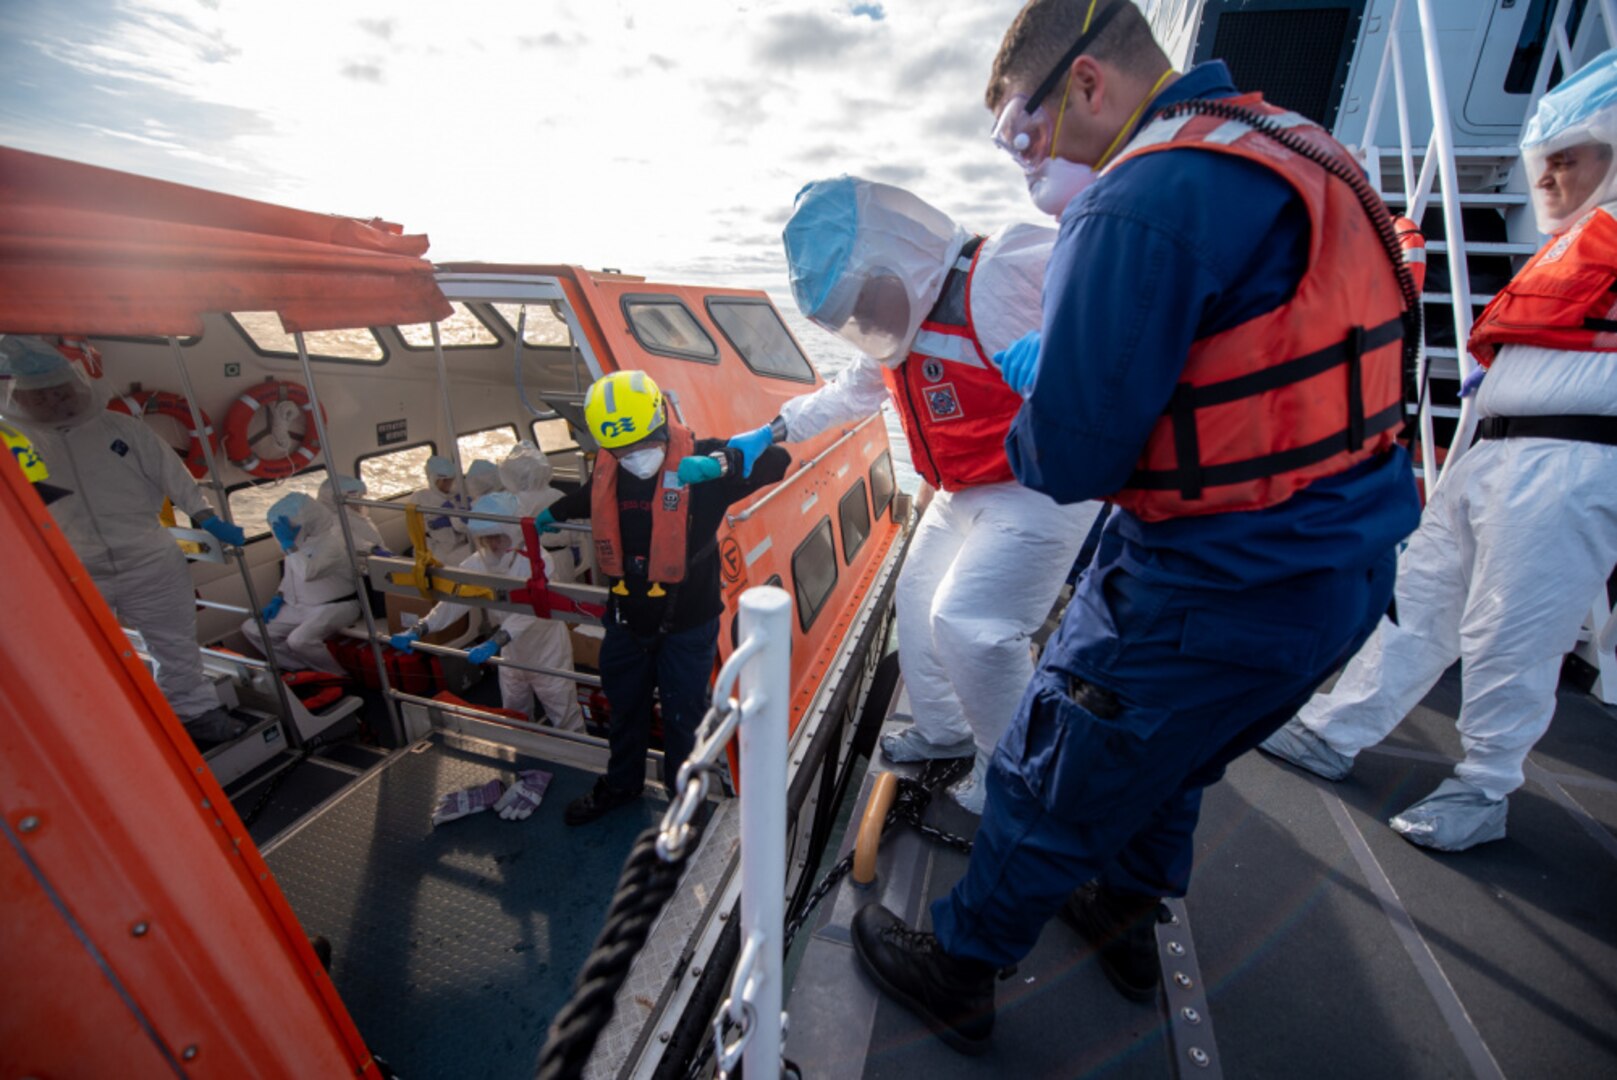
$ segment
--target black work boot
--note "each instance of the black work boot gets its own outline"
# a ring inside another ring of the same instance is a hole
[[[857,912],[851,925],[855,950],[878,986],[919,1016],[947,1045],[964,1054],[979,1055],[987,1051],[994,1021],[994,966],[980,961],[951,957],[942,950],[933,934],[911,930],[900,918],[878,903],[869,903]]]
[[[1154,897],[1114,892],[1101,886],[1098,881],[1090,881],[1075,891],[1062,906],[1061,915],[1098,952],[1102,968],[1112,985],[1127,998],[1141,1002],[1152,1001],[1161,978],[1154,930],[1161,901]]]
[[[564,811],[564,821],[569,827],[587,824],[622,806],[635,802],[640,798],[640,791],[624,791],[611,787],[603,776],[596,780],[591,792],[570,802]]]

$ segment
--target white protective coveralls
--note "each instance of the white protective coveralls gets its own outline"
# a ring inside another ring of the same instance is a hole
[[[427,486],[410,497],[421,510],[432,555],[445,565],[457,565],[472,552],[467,536],[466,519],[437,512],[446,509],[469,509],[469,502],[456,487],[456,472],[454,464],[449,458],[434,454],[425,464]],[[440,483],[447,480],[451,486],[448,492],[442,490]]]
[[[1453,778],[1390,820],[1393,828],[1415,844],[1454,851],[1505,836],[1508,794],[1523,784],[1525,758],[1550,725],[1561,664],[1617,561],[1617,446],[1566,437],[1491,437],[1480,440],[1448,468],[1399,562],[1395,595],[1398,622],[1384,619],[1329,692],[1317,695],[1263,745],[1263,750],[1335,780],[1347,775],[1355,755],[1387,737],[1458,656],[1462,665],[1462,704],[1457,722],[1465,755]],[[1598,57],[1546,96],[1524,129],[1522,147],[1540,229],[1559,238],[1523,269],[1536,283],[1522,293],[1541,311],[1559,302],[1565,315],[1512,316],[1489,365],[1466,380],[1481,379],[1476,405],[1479,418],[1617,417],[1617,352],[1544,347],[1531,337],[1586,328],[1578,303],[1591,300],[1587,279],[1552,290],[1558,264],[1578,241],[1577,224],[1617,209],[1617,49]],[[1577,272],[1585,277],[1602,273],[1593,262]],[[1547,175],[1551,155],[1560,155],[1555,176]],[[1477,325],[1488,327],[1492,304]]]
[[[493,462],[485,459],[476,459],[468,466],[465,475],[466,498],[472,502],[487,494],[502,490],[502,486],[498,468]]]
[[[303,493],[291,493],[274,503],[267,515],[270,523],[282,518],[298,530],[293,548],[283,558],[281,583],[275,595],[282,600],[273,616],[265,625],[278,665],[285,670],[313,670],[339,675],[343,670],[324,645],[327,638],[361,618],[361,606],[357,596],[358,581],[334,511]],[[241,624],[241,631],[260,653],[268,653],[257,622],[249,618]]]
[[[376,550],[387,551],[386,545],[377,527],[369,516],[367,508],[350,506],[346,510],[346,516],[353,539],[355,552],[364,554]],[[367,485],[360,479],[344,475],[339,477],[345,498],[364,498],[368,492]],[[329,478],[319,486],[317,497],[319,503],[335,513],[336,502],[331,482]]]
[[[187,561],[173,536],[158,521],[165,498],[193,519],[214,513],[177,453],[138,418],[105,410],[102,396],[85,383],[74,407],[48,418],[33,415],[17,401],[0,406],[5,418],[25,434],[49,469],[52,483],[71,492],[50,503],[49,509],[111,610],[123,625],[137,630],[157,667],[156,682],[176,714],[189,726],[207,714],[223,715],[223,707],[217,692],[205,675],[197,638],[195,594]]]
[[[563,493],[551,485],[553,468],[547,455],[531,442],[523,441],[514,446],[498,468],[503,489],[516,497],[519,516],[532,518],[562,497]],[[553,573],[555,580],[569,582],[576,580],[577,567],[569,532],[541,533],[541,544],[548,555],[547,574]]]
[[[511,638],[497,653],[502,659],[527,666],[574,671],[572,645],[566,624],[525,613],[486,609],[491,622]],[[531,715],[535,696],[544,707],[546,719],[555,727],[578,732],[584,729],[582,709],[579,704],[576,683],[563,677],[545,675],[500,665],[498,673],[503,708]],[[465,570],[489,573],[527,581],[532,572],[527,553],[521,551],[522,535],[519,526],[473,519],[469,524],[474,538],[498,535],[509,539],[509,549],[497,555],[486,552],[483,546],[458,565]],[[468,612],[467,606],[446,601],[438,603],[421,621],[427,633],[442,630]],[[518,499],[510,493],[504,492],[485,496],[472,506],[475,511],[518,517]],[[548,556],[543,552],[547,574],[553,573]]]
[[[898,583],[896,597],[900,661],[914,716],[913,736],[900,740],[924,756],[977,753],[977,780],[953,792],[968,809],[981,806],[980,775],[1032,677],[1031,637],[1051,610],[1099,507],[1093,503],[1064,506],[1013,481],[938,491],[917,528]],[[883,197],[862,200],[858,237],[841,275],[842,281],[861,273],[861,261],[876,272],[901,278],[911,295],[907,328],[893,331],[897,344],[881,346],[894,366],[907,362],[909,343],[937,299],[966,234],[954,226],[952,238],[936,224],[942,214],[905,191],[853,180]],[[979,252],[967,295],[970,319],[983,352],[990,357],[1040,325],[1043,272],[1057,234],[1055,230],[1018,223],[988,236]],[[863,354],[824,388],[784,403],[780,415],[787,441],[798,441],[869,415],[890,399],[880,363]],[[838,332],[856,344],[885,337],[854,316]],[[801,268],[794,264],[794,293],[800,295]],[[1002,440],[981,451],[1003,456]],[[842,285],[836,282],[825,291],[834,297]]]

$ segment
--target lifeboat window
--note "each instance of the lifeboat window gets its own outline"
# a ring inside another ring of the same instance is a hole
[[[892,502],[896,487],[890,452],[884,452],[870,466],[870,486],[875,518],[879,519],[885,513]]]
[[[453,314],[439,322],[439,337],[445,350],[495,346],[499,340],[495,333],[464,303],[452,302]],[[432,323],[398,325],[397,330],[406,347],[412,349],[433,349]]]
[[[859,478],[839,501],[839,518],[845,562],[850,564],[870,533],[871,519],[866,493],[865,479]]]
[[[801,629],[808,631],[835,587],[838,571],[830,518],[826,515],[796,550],[791,560],[797,611]]]
[[[683,302],[672,296],[625,296],[622,302],[623,310],[636,339],[647,352],[708,363],[718,363],[718,353],[716,345]]]
[[[368,328],[305,332],[304,337],[311,360],[372,363],[380,363],[386,360],[386,350],[373,331]],[[228,318],[250,343],[256,352],[268,356],[297,358],[295,337],[282,329],[279,316],[273,312],[234,312]]]
[[[538,447],[548,454],[575,450],[579,449],[576,436],[565,417],[547,420],[534,420],[531,425],[533,440]]]
[[[517,429],[512,423],[483,429],[458,436],[457,447],[463,469],[479,457],[497,463],[503,460],[509,451],[518,441]]]
[[[815,372],[769,301],[757,299],[709,298],[706,302],[709,315],[749,368],[759,375],[813,384]]]
[[[232,520],[246,532],[250,542],[268,537],[270,533],[266,516],[271,506],[284,496],[297,491],[316,498],[321,484],[325,481],[328,472],[322,465],[273,483],[247,482],[231,487],[227,494]]]
[[[739,610],[731,615],[730,628],[730,637],[732,649],[739,647]],[[783,587],[782,577],[778,574],[774,574],[763,584],[767,586]]]
[[[436,443],[425,442],[405,447],[370,454],[360,457],[356,464],[357,475],[366,485],[368,499],[388,500],[417,491],[425,486],[425,466],[429,457],[436,453]]]
[[[549,303],[538,303],[526,305],[510,303],[495,303],[490,305],[513,335],[521,318],[522,308],[526,307],[527,312],[526,321],[523,325],[523,343],[530,346],[543,347],[569,347],[573,344],[569,326],[554,305]]]

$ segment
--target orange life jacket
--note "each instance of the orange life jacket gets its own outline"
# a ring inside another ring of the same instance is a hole
[[[694,452],[695,439],[691,432],[670,417],[667,421],[668,438],[664,465],[654,492],[651,543],[647,566],[647,579],[654,583],[672,584],[684,580],[687,563],[687,537],[690,488],[675,486],[678,463]],[[604,451],[597,456],[591,490],[591,523],[598,567],[611,578],[623,579],[625,566],[617,490],[620,465],[614,455]]]
[[[1008,388],[979,343],[970,312],[970,292],[984,238],[975,237],[967,243],[947,277],[938,300],[920,328],[904,362],[894,368],[883,367],[883,375],[909,443],[914,467],[929,484],[949,491],[1015,479],[1004,450],[1005,436],[1022,402],[1020,396]]]
[[[1169,406],[1155,426],[1132,476],[1114,500],[1145,521],[1266,508],[1279,504],[1318,478],[1337,474],[1391,447],[1403,421],[1401,365],[1404,306],[1395,271],[1372,223],[1351,187],[1312,161],[1238,121],[1193,112],[1156,120],[1141,131],[1118,162],[1154,152],[1192,150],[1234,155],[1276,171],[1300,194],[1310,216],[1309,262],[1293,297],[1276,309],[1194,343]],[[1350,154],[1316,124],[1250,94],[1226,101],[1267,117],[1327,153],[1351,164]]]
[[[1474,323],[1466,348],[1483,367],[1491,365],[1499,345],[1513,343],[1573,351],[1617,351],[1617,222],[1605,211],[1597,208],[1550,242],[1494,297]]]

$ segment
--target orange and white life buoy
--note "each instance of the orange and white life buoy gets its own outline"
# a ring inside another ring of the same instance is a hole
[[[207,473],[207,457],[201,441],[205,434],[211,449],[218,452],[219,438],[206,414],[202,413],[203,432],[199,432],[194,428],[192,415],[185,397],[172,392],[133,389],[128,393],[115,396],[108,402],[108,409],[139,418],[156,415],[168,417],[179,423],[189,440],[184,456],[186,466],[194,477],[200,478]]]
[[[231,405],[223,424],[223,444],[226,455],[235,466],[252,475],[267,478],[282,478],[293,475],[314,463],[320,451],[320,442],[307,391],[300,383],[267,379],[239,396]],[[253,449],[254,439],[263,439],[267,433],[288,449],[284,457],[261,458]],[[261,410],[269,415],[268,429],[255,437],[250,430]],[[302,432],[294,432],[292,422],[300,411],[302,415]]]

